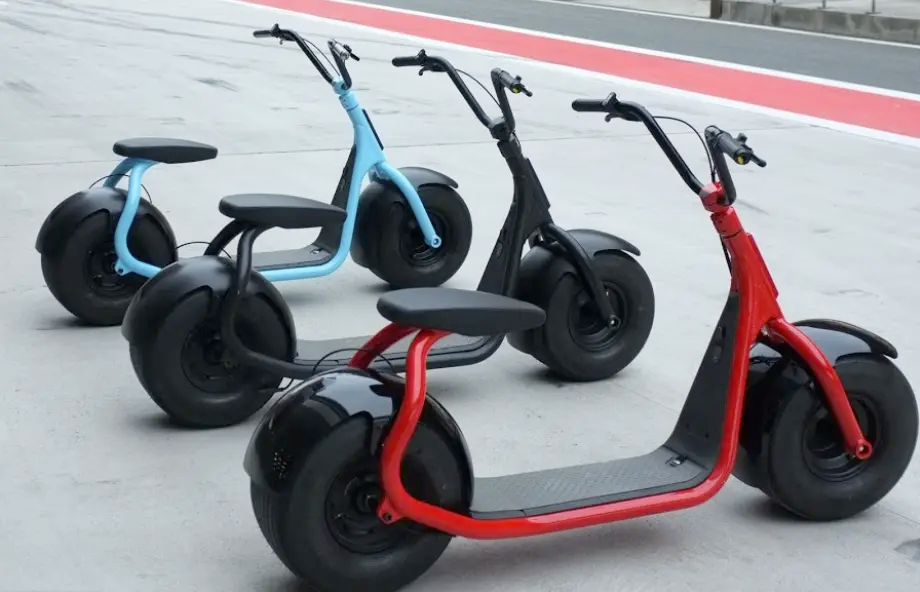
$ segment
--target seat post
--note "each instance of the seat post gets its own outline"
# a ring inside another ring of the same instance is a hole
[[[253,245],[256,238],[268,228],[250,226],[242,232],[238,243],[236,265],[236,273],[232,276],[227,295],[221,306],[221,331],[226,335],[235,335],[235,325],[234,321],[239,304],[247,288],[251,276]]]
[[[408,350],[406,365],[406,384],[403,397],[399,404],[395,419],[383,443],[381,462],[381,474],[385,497],[378,510],[384,522],[388,524],[401,518],[389,498],[393,493],[399,499],[411,498],[401,483],[401,462],[409,442],[415,431],[425,406],[427,387],[427,358],[430,351],[439,340],[449,335],[447,331],[425,329],[420,331],[413,340]]]
[[[149,278],[157,274],[160,270],[159,268],[137,259],[130,251],[128,240],[129,233],[140,204],[142,189],[142,179],[145,172],[157,163],[152,161],[137,159],[127,159],[121,164],[130,163],[128,187],[125,202],[114,232],[114,245],[117,258],[115,265],[116,272],[121,275],[133,273]],[[116,171],[123,167],[119,166]]]
[[[371,365],[375,359],[385,352],[390,347],[407,336],[420,330],[416,328],[395,323],[390,323],[367,340],[355,354],[347,366],[358,369],[365,369]]]
[[[117,186],[122,178],[128,175],[135,165],[141,162],[137,159],[131,158],[123,158],[115,168],[110,173],[105,179],[103,185],[104,187],[113,188]]]

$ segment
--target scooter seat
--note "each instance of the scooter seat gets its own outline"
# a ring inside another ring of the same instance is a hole
[[[219,211],[228,217],[262,227],[276,227],[290,229],[318,228],[343,223],[347,215],[344,210],[334,205],[296,196],[277,194],[237,194],[222,198],[219,204]]]
[[[120,140],[114,144],[113,149],[114,153],[125,158],[133,158],[147,160],[167,164],[191,163],[213,159],[218,155],[218,149],[210,145],[192,141],[179,139],[143,137]]]
[[[507,297],[486,292],[446,288],[413,288],[393,291],[379,298],[377,305],[378,313],[391,322],[415,328],[439,330],[474,337],[502,334],[530,329],[542,325],[545,319],[545,312],[535,305]]]

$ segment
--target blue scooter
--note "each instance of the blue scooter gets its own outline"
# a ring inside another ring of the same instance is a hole
[[[357,58],[348,46],[331,39],[328,43],[334,66],[316,45],[275,25],[274,29],[256,32],[255,37],[272,37],[296,43],[336,93],[354,128],[354,143],[331,203],[311,202],[315,217],[309,227],[322,228],[316,241],[304,248],[254,254],[252,266],[271,282],[316,278],[336,272],[351,252],[352,259],[395,288],[439,286],[452,277],[465,261],[472,238],[472,222],[467,206],[456,190],[458,183],[440,172],[420,167],[395,168],[387,162],[384,149],[370,119],[351,90],[352,81],[344,61]],[[99,186],[80,191],[59,204],[44,221],[36,241],[46,285],[58,301],[71,313],[88,324],[108,326],[121,324],[132,298],[145,281],[178,259],[176,238],[165,216],[148,200],[142,200],[142,175],[156,164],[190,163],[215,159],[218,149],[206,144],[179,139],[135,138],[116,142],[113,151],[124,158]],[[236,208],[257,205],[264,212],[283,210],[293,200],[302,204],[303,198],[269,194],[247,194],[224,199],[219,211],[232,217]],[[218,255],[241,230],[241,223],[230,223],[214,238],[205,254]],[[372,181],[362,193],[361,185],[366,175]],[[128,178],[127,191],[117,186],[124,177]]]

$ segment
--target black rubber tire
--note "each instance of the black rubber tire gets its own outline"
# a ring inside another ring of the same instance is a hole
[[[131,343],[130,352],[132,364],[139,381],[153,401],[179,425],[195,428],[217,428],[238,424],[253,415],[272,398],[283,379],[251,368],[236,367],[233,378],[223,385],[214,384],[208,391],[188,376],[186,343],[203,324],[217,328],[217,320],[207,316],[210,297],[205,289],[186,296],[164,319],[149,343]],[[290,331],[280,314],[262,297],[248,297],[241,303],[238,313],[237,331],[243,341],[250,349],[276,358],[290,360],[294,352],[289,351]]]
[[[424,185],[418,189],[418,194],[442,241],[442,245],[435,250],[425,246],[420,230],[412,230],[413,240],[407,234],[407,228],[417,226],[412,210],[404,201],[395,202],[387,210],[386,215],[364,226],[367,236],[360,237],[368,249],[377,249],[367,269],[395,289],[440,286],[454,276],[464,263],[470,248],[473,230],[471,217],[467,205],[459,194],[450,187],[439,185]],[[416,245],[418,257],[431,257],[429,261],[413,260],[406,243],[409,239]],[[361,205],[370,208],[373,204]]]
[[[565,379],[578,382],[602,380],[615,375],[631,363],[644,347],[653,326],[655,308],[654,291],[649,278],[642,266],[629,254],[618,252],[600,252],[592,258],[591,264],[600,281],[609,289],[619,294],[620,305],[614,307],[622,320],[622,325],[616,329],[616,333],[601,349],[588,349],[577,339],[572,310],[575,302],[585,298],[585,292],[579,278],[573,274],[565,274],[552,290],[542,290],[543,297],[530,298],[526,295],[519,296],[546,310],[546,319],[542,327],[532,330],[532,335],[524,337],[522,341],[529,344],[529,353],[556,374]]]
[[[262,532],[279,559],[296,575],[306,583],[306,588],[318,592],[393,592],[406,586],[426,572],[438,559],[451,541],[452,536],[402,521],[384,528],[395,529],[411,529],[410,538],[382,552],[363,554],[347,548],[337,540],[326,517],[327,496],[340,471],[352,463],[362,461],[375,462],[368,452],[368,422],[362,418],[354,418],[334,430],[309,452],[294,481],[289,495],[275,494],[253,484],[251,491],[253,508]],[[464,486],[460,464],[443,438],[435,431],[420,424],[409,446],[403,465],[404,479],[407,471],[422,471],[438,493],[423,501],[450,508],[461,508]]]
[[[838,480],[830,480],[821,476],[809,466],[805,442],[807,427],[816,412],[825,413],[824,403],[811,390],[794,397],[778,410],[772,419],[773,427],[765,447],[766,458],[764,464],[770,497],[781,506],[801,518],[817,521],[844,519],[860,513],[877,503],[893,488],[908,467],[915,448],[918,434],[918,411],[915,396],[906,378],[890,360],[881,356],[852,357],[836,365],[836,369],[853,404],[874,409],[877,431],[874,437],[863,421],[863,430],[875,449],[871,458],[859,464],[854,475]]]
[[[112,220],[107,212],[98,212],[84,220],[74,228],[63,247],[50,254],[41,254],[41,266],[44,280],[53,296],[72,314],[85,323],[100,326],[114,326],[122,323],[126,311],[136,291],[146,282],[146,278],[133,274],[119,276],[111,283],[111,287],[106,294],[90,279],[88,268],[92,264],[94,253],[112,248],[114,227],[117,222],[117,216]],[[152,218],[144,217],[135,220],[129,235],[129,247],[136,258],[162,268],[175,261],[176,255],[169,236]]]

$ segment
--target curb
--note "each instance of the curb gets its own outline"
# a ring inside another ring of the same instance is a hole
[[[721,0],[721,13],[717,18],[722,20],[816,32],[920,45],[920,19],[902,18],[851,12],[843,12],[824,9],[799,8],[775,4],[737,0]]]

